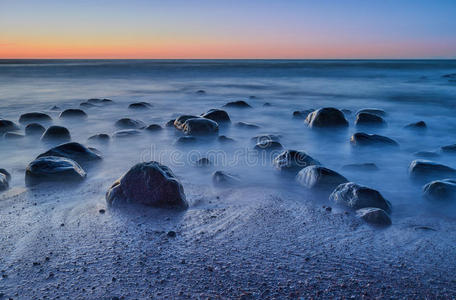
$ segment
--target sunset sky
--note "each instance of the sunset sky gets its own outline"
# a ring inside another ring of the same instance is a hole
[[[370,0],[291,0],[287,1],[231,0],[220,1],[214,0],[168,0],[152,1],[140,0],[118,1],[96,0],[29,0],[0,0],[0,58],[254,58],[456,58],[456,0]]]

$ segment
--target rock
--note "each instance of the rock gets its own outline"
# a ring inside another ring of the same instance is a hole
[[[357,114],[355,122],[356,127],[357,126],[375,126],[382,127],[386,126],[386,123],[383,118],[377,115],[369,113],[364,112],[362,113]]]
[[[441,147],[441,151],[444,153],[451,154],[455,154],[456,152],[456,144],[452,144],[452,145],[443,146]]]
[[[9,183],[6,176],[4,175],[6,174],[0,173],[0,191],[3,191],[8,189],[9,187]]]
[[[104,105],[109,104],[113,104],[114,102],[114,101],[110,99],[106,99],[93,98],[89,99],[86,102],[93,104],[102,104]]]
[[[370,207],[371,208],[379,208],[389,212],[391,211],[391,206],[390,202],[385,199],[377,190],[372,189],[368,187],[362,186],[352,182],[348,182],[339,185],[331,194],[329,199],[337,203],[345,205],[354,209],[358,209]]]
[[[26,136],[24,135],[19,133],[13,132],[6,132],[3,136],[4,139],[7,140],[19,140],[24,138]]]
[[[98,151],[93,148],[88,148],[78,143],[74,142],[69,142],[71,143],[66,143],[55,147],[41,154],[37,158],[49,156],[60,157],[64,157],[72,160],[77,162],[78,164],[83,165],[91,161],[101,160],[102,158]]]
[[[96,134],[89,137],[88,140],[92,142],[95,142],[104,144],[109,143],[110,139],[110,136],[107,134],[101,133],[103,134]]]
[[[379,225],[387,226],[392,224],[391,219],[387,212],[386,213],[383,209],[368,207],[370,208],[363,208],[356,211],[356,215],[368,223]]]
[[[204,90],[200,90],[196,91],[196,94],[201,95],[207,94],[206,93],[206,91]]]
[[[176,237],[177,233],[176,235],[176,232],[171,230],[172,231],[168,231],[167,236],[172,238]]]
[[[199,167],[203,167],[210,166],[212,164],[210,160],[207,158],[203,157],[196,161],[195,165]]]
[[[201,115],[201,117],[209,119],[214,121],[218,123],[229,122],[231,121],[229,116],[227,112],[223,110],[216,109],[212,109],[210,110],[204,114]]]
[[[176,145],[185,145],[192,144],[198,141],[197,140],[195,137],[191,136],[181,136],[183,137],[179,137],[176,142]]]
[[[321,128],[342,127],[348,127],[348,123],[343,113],[339,110],[335,108],[328,107],[326,108],[321,108],[308,114],[306,118],[306,122],[310,128]]]
[[[238,184],[241,182],[239,177],[235,175],[231,174],[221,171],[217,171],[212,174],[212,180],[214,185],[219,186],[229,186]]]
[[[251,108],[251,106],[246,102],[242,100],[238,100],[240,101],[236,101],[230,102],[225,104],[224,107],[231,108]]]
[[[343,166],[342,168],[346,170],[353,171],[375,171],[379,170],[376,164],[374,163],[357,163],[353,164],[348,164]]]
[[[116,138],[127,138],[134,137],[141,134],[142,133],[140,130],[134,129],[125,129],[123,130],[119,130],[113,133],[113,137]]]
[[[283,149],[283,147],[280,142],[269,140],[264,140],[258,143],[254,146],[254,150],[261,151],[268,151],[279,150]]]
[[[182,128],[184,132],[188,135],[193,135],[197,136],[202,135],[217,135],[218,133],[219,127],[217,123],[216,122],[209,119],[203,118],[191,118],[193,119],[189,119],[184,123]]]
[[[243,122],[237,122],[236,125],[237,127],[245,129],[258,129],[261,127],[255,124]]]
[[[272,106],[271,103],[267,102],[266,101],[263,105],[263,107],[271,107]]]
[[[423,179],[440,179],[455,176],[456,174],[456,170],[452,168],[445,165],[430,161],[426,160],[413,160],[409,167],[409,173],[412,178]]]
[[[231,143],[235,142],[235,140],[231,138],[224,135],[218,137],[218,141],[222,143]]]
[[[30,136],[40,136],[44,133],[46,129],[41,125],[37,123],[29,123],[25,128],[25,135]]]
[[[158,124],[152,124],[148,126],[144,129],[147,130],[149,132],[154,132],[161,131],[163,128]]]
[[[455,79],[456,79],[456,73],[452,73],[448,74],[442,75],[442,78]]]
[[[197,116],[189,115],[182,115],[175,119],[174,123],[173,123],[176,129],[181,130],[183,129],[183,126],[186,121],[193,118],[198,118]]]
[[[353,134],[350,139],[350,143],[354,146],[360,147],[369,146],[373,146],[380,147],[378,146],[389,147],[398,147],[399,145],[397,142],[387,137],[379,135],[373,134],[367,134],[362,132],[358,132],[358,133]]]
[[[116,120],[115,126],[119,128],[126,129],[142,129],[146,127],[145,123],[139,120],[135,120],[130,118],[123,118],[117,121]]]
[[[74,181],[82,181],[86,176],[86,172],[74,161],[69,158],[48,156],[36,159],[29,164],[26,169],[25,180],[27,185],[34,185],[43,182],[51,182]]]
[[[66,142],[71,140],[71,136],[70,133],[67,128],[60,126],[53,125],[55,126],[50,126],[44,133],[41,138],[42,141],[49,142]]]
[[[2,134],[6,132],[18,130],[20,129],[18,125],[11,121],[10,120],[0,119],[0,134]]]
[[[427,129],[427,126],[425,122],[423,121],[417,121],[419,122],[411,123],[409,124],[404,127],[405,129],[418,130],[422,130]]]
[[[49,110],[54,111],[59,111],[62,109],[58,106],[54,105],[50,107]]]
[[[366,108],[358,111],[357,114],[363,113],[367,113],[372,114],[383,117],[384,116],[386,115],[386,112],[383,110],[375,108]]]
[[[311,165],[301,170],[297,175],[297,181],[303,186],[309,189],[326,190],[331,190],[339,185],[348,181],[345,177],[334,171],[324,167],[316,165]]]
[[[21,115],[19,119],[19,123],[24,124],[28,124],[34,122],[42,122],[46,123],[48,122],[52,122],[52,118],[48,115],[44,113],[38,112],[33,112],[29,113],[26,113]]]
[[[106,200],[109,205],[114,206],[133,203],[160,208],[165,208],[186,209],[188,206],[182,185],[173,173],[169,168],[154,161],[137,164],[133,167],[113,184],[106,194]]]
[[[0,174],[3,174],[6,178],[7,181],[10,181],[11,180],[11,176],[9,172],[5,169],[4,168],[0,168]]]
[[[279,142],[281,137],[280,135],[269,134],[265,134],[263,135],[259,135],[251,138],[251,142],[252,141],[255,143],[260,143],[264,141],[272,141]]]
[[[418,157],[427,158],[435,158],[440,156],[440,154],[436,152],[430,151],[419,151],[412,154]]]
[[[425,198],[432,200],[451,200],[456,198],[456,179],[445,179],[441,180],[437,180],[426,184],[423,188],[423,193]]]
[[[169,120],[165,125],[165,127],[174,127],[174,125],[175,119],[171,119],[173,120]]]
[[[320,165],[320,162],[314,159],[310,156],[304,152],[300,151],[292,150],[286,150],[279,155],[273,160],[273,164],[275,168],[282,171],[286,171],[297,172],[302,169],[309,166],[314,165]]]
[[[129,109],[136,109],[140,110],[149,109],[153,107],[152,105],[146,102],[135,102],[137,103],[133,103],[128,106]]]
[[[79,109],[67,109],[60,113],[59,118],[86,118],[87,116],[87,115],[83,110]]]
[[[99,106],[88,102],[82,102],[81,104],[80,102],[80,107],[88,108],[97,107]]]
[[[293,114],[293,118],[298,119],[306,119],[308,115],[314,111],[316,111],[313,109],[306,109],[308,110],[294,111]]]

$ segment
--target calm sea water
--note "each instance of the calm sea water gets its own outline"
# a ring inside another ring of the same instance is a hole
[[[394,219],[413,214],[432,214],[453,216],[454,208],[429,203],[421,197],[422,185],[411,182],[406,171],[414,157],[413,152],[438,150],[441,146],[456,143],[456,83],[441,75],[456,73],[456,61],[395,60],[391,61],[309,60],[208,60],[0,60],[0,118],[17,121],[21,113],[36,111],[48,112],[56,123],[69,127],[73,140],[86,144],[89,136],[99,133],[111,134],[115,131],[114,122],[124,116],[141,120],[148,124],[157,123],[162,125],[181,114],[200,114],[212,108],[218,108],[229,101],[243,99],[254,107],[247,110],[227,109],[234,124],[239,121],[255,123],[261,127],[256,130],[244,130],[233,125],[222,127],[220,133],[235,139],[236,143],[228,145],[212,140],[206,140],[190,147],[183,148],[174,144],[180,133],[170,128],[156,134],[144,134],[133,140],[112,142],[107,146],[94,145],[104,154],[103,163],[89,170],[87,180],[100,180],[100,188],[97,192],[101,198],[110,184],[136,162],[154,159],[169,165],[182,180],[186,190],[191,191],[202,185],[211,185],[211,173],[218,168],[241,176],[243,185],[275,187],[279,191],[295,192],[296,198],[306,201],[314,196],[296,184],[292,178],[282,178],[273,168],[269,159],[252,156],[253,145],[249,138],[259,134],[281,134],[284,148],[304,150],[328,167],[340,172],[351,180],[377,189],[393,203]],[[356,111],[367,106],[386,110],[387,128],[367,130],[398,140],[400,150],[382,150],[354,151],[349,143],[350,136],[357,131],[353,123]],[[12,188],[24,188],[24,169],[34,157],[50,147],[35,140],[26,139],[22,141],[0,141],[0,167],[10,170],[13,175]],[[291,118],[293,111],[327,106],[352,110],[353,114],[347,116],[351,128],[343,132],[319,133],[307,128],[304,121]],[[76,107],[88,98],[108,98],[115,101],[115,105],[85,109],[89,117],[84,122],[65,121],[58,119],[58,112],[49,109],[56,104],[61,109]],[[349,172],[341,169],[346,163],[375,162],[381,170],[374,172]],[[216,152],[215,167],[208,169],[198,169],[193,164],[196,158]],[[404,125],[424,119],[429,128],[425,134],[419,134],[403,130]],[[134,111],[127,109],[129,103],[145,100],[154,106],[146,111]],[[456,168],[456,156],[442,155],[435,160]],[[206,95],[197,95],[197,90],[206,90]],[[264,102],[269,102],[271,107],[263,107]]]

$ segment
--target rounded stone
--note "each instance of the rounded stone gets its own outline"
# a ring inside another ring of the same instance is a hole
[[[74,161],[67,158],[61,157],[45,156],[37,159],[31,162],[26,168],[25,179],[27,185],[33,185],[44,182],[80,181],[86,177],[86,172]]]

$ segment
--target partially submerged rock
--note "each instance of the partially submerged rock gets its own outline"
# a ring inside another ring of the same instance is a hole
[[[324,167],[316,165],[312,165],[304,168],[298,174],[296,178],[299,183],[303,186],[309,189],[326,190],[331,190],[339,185],[348,181],[345,177],[334,171]]]
[[[417,179],[439,179],[451,177],[456,175],[456,170],[448,166],[442,164],[427,160],[413,160],[409,167],[409,172],[411,177]]]
[[[357,126],[371,126],[382,127],[386,126],[386,124],[385,120],[381,117],[377,115],[365,112],[357,114],[355,122],[356,127]]]
[[[276,141],[268,140],[264,140],[262,141],[257,143],[254,147],[255,150],[260,151],[266,151],[279,150],[283,149],[283,147],[281,143]]]
[[[348,123],[343,113],[339,110],[335,108],[328,107],[326,108],[321,108],[308,114],[306,118],[306,122],[310,128],[321,128],[342,127],[348,127]]]
[[[186,121],[193,118],[198,118],[197,116],[191,115],[182,115],[180,116],[174,120],[173,125],[174,125],[176,129],[181,130],[183,129],[183,126]]]
[[[130,118],[123,118],[116,121],[115,125],[117,128],[128,129],[142,129],[146,127],[146,124],[143,122],[139,120],[135,120]]]
[[[214,185],[217,186],[229,186],[236,185],[240,183],[240,179],[238,176],[222,171],[217,171],[212,174],[212,180]]]
[[[24,138],[26,136],[20,133],[14,132],[6,132],[3,136],[4,139],[7,140],[19,140]]]
[[[383,117],[384,115],[385,117],[386,113],[384,110],[375,108],[365,108],[358,111],[357,110],[357,114],[363,113],[367,113],[372,114]]]
[[[48,115],[44,113],[38,112],[33,112],[29,113],[26,113],[21,115],[19,119],[19,123],[23,124],[27,124],[35,122],[42,122],[46,123],[48,122],[52,122],[52,118]]]
[[[52,182],[75,181],[82,181],[86,176],[86,172],[74,161],[68,158],[60,157],[47,156],[36,159],[27,166],[25,174],[25,180],[27,185],[33,185],[44,182]]]
[[[423,121],[417,121],[419,122],[411,123],[409,124],[404,127],[405,129],[418,130],[422,130],[427,129],[427,126],[425,122]]]
[[[353,134],[350,139],[350,143],[354,146],[361,147],[371,146],[382,147],[397,147],[400,145],[395,141],[387,137],[375,134],[368,134],[363,132],[359,132],[354,134]]]
[[[451,200],[456,199],[456,179],[445,179],[441,180],[437,180],[426,184],[423,188],[423,194],[425,198],[432,200]]]
[[[161,131],[163,128],[158,124],[152,124],[148,126],[144,129],[147,130],[149,132],[154,132]]]
[[[0,134],[7,132],[18,130],[20,129],[18,125],[10,120],[0,119]]]
[[[238,100],[240,101],[235,101],[226,103],[224,106],[224,107],[231,108],[251,108],[251,106],[246,102],[242,100]]]
[[[142,133],[140,130],[134,129],[125,129],[123,130],[119,130],[113,133],[113,137],[116,138],[129,138],[137,136],[141,134]]]
[[[255,124],[244,122],[237,122],[236,125],[237,127],[245,129],[258,129],[261,127]]]
[[[419,151],[412,154],[415,156],[425,158],[435,158],[440,156],[440,154],[434,151]]]
[[[288,171],[297,172],[302,169],[309,166],[314,165],[320,165],[320,162],[314,159],[303,151],[290,150],[286,150],[279,155],[273,160],[273,164],[276,169],[283,171]]]
[[[294,111],[292,115],[293,115],[293,118],[298,119],[306,119],[308,115],[314,111],[314,109],[308,109],[306,110]]]
[[[206,118],[214,121],[218,123],[229,122],[231,121],[229,116],[227,112],[223,110],[217,109],[212,109],[201,116],[204,118]]]
[[[197,142],[197,139],[195,137],[191,136],[181,136],[183,137],[179,137],[176,142],[176,145],[186,145],[193,144]]]
[[[217,135],[219,130],[219,126],[216,122],[209,119],[203,118],[191,118],[193,119],[189,119],[183,124],[182,129],[187,135],[201,136],[202,135]]]
[[[71,140],[71,136],[70,133],[67,128],[60,126],[53,125],[55,126],[50,126],[44,133],[41,138],[42,141],[49,142],[66,142]]]
[[[90,98],[92,99],[88,99],[87,102],[93,104],[101,104],[105,105],[109,104],[113,104],[114,102],[113,100],[104,98],[105,99],[94,98]]]
[[[370,208],[363,208],[356,211],[356,215],[368,223],[385,226],[391,225],[392,223],[391,219],[387,212],[386,213],[383,209],[368,207]]]
[[[235,140],[231,138],[224,135],[218,137],[218,141],[222,143],[231,143],[235,142]]]
[[[443,153],[452,154],[456,154],[456,144],[453,144],[449,145],[443,146],[442,145],[441,150]]]
[[[44,133],[46,129],[41,125],[37,123],[29,123],[25,128],[25,135],[30,136],[40,136]]]
[[[128,106],[129,109],[133,109],[142,110],[149,109],[153,107],[150,103],[144,102],[135,102],[137,103],[133,103]]]
[[[67,109],[60,113],[59,118],[86,118],[87,116],[87,115],[83,110],[79,109]]]
[[[71,143],[66,143],[55,147],[39,155],[37,158],[48,156],[60,157],[64,157],[73,160],[82,165],[86,164],[88,162],[92,161],[101,160],[102,158],[98,151],[93,148],[88,148],[81,144],[74,142],[69,142]]]
[[[100,134],[96,134],[89,137],[88,140],[92,142],[95,142],[103,144],[109,143],[110,139],[110,136],[107,134],[102,133]]]
[[[212,163],[208,158],[204,157],[199,159],[198,159],[195,164],[196,166],[201,167],[206,167],[212,165]]]
[[[391,211],[391,206],[390,202],[385,199],[377,190],[372,189],[368,187],[362,186],[352,182],[348,182],[339,185],[330,195],[329,199],[337,203],[342,204],[351,208],[356,209],[371,207],[379,208],[384,210],[388,212]]]
[[[112,206],[119,206],[123,204],[140,204],[157,208],[180,209],[186,209],[188,206],[182,185],[172,171],[167,167],[154,161],[137,164],[133,167],[113,184],[106,194],[107,203]]]

